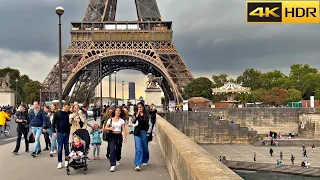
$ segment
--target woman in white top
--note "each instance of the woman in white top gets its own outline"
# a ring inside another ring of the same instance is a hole
[[[119,107],[116,107],[112,113],[111,116],[112,118],[107,121],[105,128],[107,130],[112,131],[111,139],[108,144],[108,145],[110,149],[110,166],[111,164],[110,172],[114,172],[116,166],[120,165],[119,160],[120,162],[121,156],[122,143],[126,141],[126,131],[124,118],[125,120],[127,117],[127,113]]]

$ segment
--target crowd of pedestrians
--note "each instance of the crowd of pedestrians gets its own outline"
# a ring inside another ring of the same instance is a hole
[[[60,110],[58,104],[53,103],[50,107],[46,106],[40,107],[40,103],[35,101],[32,106],[31,110],[27,110],[28,106],[20,105],[14,113],[14,120],[17,124],[17,136],[16,146],[12,153],[18,156],[22,137],[24,137],[25,147],[25,152],[29,152],[30,143],[34,143],[31,153],[31,156],[35,158],[45,151],[49,151],[48,155],[53,158],[57,153],[57,159],[58,163],[57,168],[60,169],[63,167],[63,159],[64,161],[64,166],[67,167],[70,159],[74,156],[79,156],[78,152],[74,150],[74,145],[80,146],[79,137],[74,134],[78,129],[85,129],[89,131],[91,136],[91,141],[90,145],[93,150],[93,160],[100,160],[100,148],[104,146],[101,137],[104,131],[111,131],[110,139],[106,143],[107,152],[106,157],[110,162],[110,171],[113,173],[120,164],[123,143],[127,141],[126,123],[130,125],[130,134],[134,134],[135,150],[135,155],[134,160],[135,170],[140,171],[143,166],[147,166],[150,158],[148,144],[152,139],[152,131],[156,122],[156,115],[157,111],[152,103],[148,111],[143,103],[137,103],[131,112],[125,105],[121,106],[104,106],[101,112],[96,108],[94,114],[95,122],[100,115],[100,124],[94,124],[93,126],[88,123],[88,117],[86,113],[86,107],[81,107],[77,104],[70,105],[69,103],[65,102]],[[43,133],[45,146],[42,150],[40,140]],[[87,161],[92,160],[86,155]],[[32,133],[29,135],[29,130]]]

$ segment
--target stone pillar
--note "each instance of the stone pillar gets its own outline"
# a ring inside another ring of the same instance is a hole
[[[0,106],[5,105],[5,106],[9,105],[11,106],[15,106],[15,92],[7,88],[6,89],[4,88],[0,88]]]
[[[157,109],[158,110],[162,109],[161,106],[162,108],[161,99],[161,94],[162,90],[159,88],[147,88],[145,91],[146,95],[145,102],[145,104],[150,105],[152,103],[154,104]]]

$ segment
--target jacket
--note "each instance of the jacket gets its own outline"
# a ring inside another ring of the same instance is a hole
[[[23,111],[25,112],[17,111],[14,117],[15,117],[15,121],[17,124],[17,132],[20,133],[25,133],[29,132],[29,126],[30,120],[29,120],[27,112]],[[23,120],[23,122],[18,122],[18,120]]]
[[[46,114],[45,123],[46,129],[48,129],[52,127],[51,120],[50,119],[50,115],[48,114]]]
[[[100,128],[99,130],[95,130],[95,131],[89,133],[92,135],[92,144],[101,144],[102,142],[100,134],[101,134]]]
[[[136,136],[140,136],[140,131],[143,130],[147,131],[147,134],[151,134],[152,132],[152,124],[151,120],[150,115],[146,113],[145,116],[141,116],[139,115],[137,119],[136,114],[133,116],[131,120],[134,125],[133,124],[134,128],[134,135]]]
[[[33,109],[29,114],[29,118],[31,127],[41,127],[45,129],[47,129],[46,124],[47,117],[45,112],[44,112],[41,108],[36,116]]]
[[[1,111],[0,114],[0,126],[4,126],[7,120],[11,120],[11,119],[7,113],[3,111]]]

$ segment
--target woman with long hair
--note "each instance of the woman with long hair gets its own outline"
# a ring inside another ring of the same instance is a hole
[[[72,114],[70,114],[69,118],[69,122],[71,125],[71,127],[69,139],[69,143],[71,143],[73,139],[73,134],[75,131],[84,127],[86,127],[86,121],[85,116],[80,110],[80,106],[78,104],[74,104],[71,109]]]
[[[112,114],[114,110],[114,109],[113,107],[109,107],[106,111],[106,114],[104,116],[104,120],[105,121],[101,122],[101,127],[105,127],[106,125],[107,120],[112,118]],[[110,152],[109,141],[107,147],[107,152],[105,158],[108,159],[110,158]]]
[[[124,110],[119,107],[116,107],[112,113],[112,118],[109,119],[106,124],[105,129],[111,131],[112,131],[111,138],[109,142],[110,154],[110,166],[111,164],[110,172],[114,172],[116,167],[120,165],[121,156],[122,144],[122,143],[127,141],[126,132],[125,123],[124,119],[127,118],[127,114]]]
[[[151,135],[152,123],[149,115],[145,108],[144,104],[140,102],[137,105],[137,113],[133,116],[132,121],[135,127],[134,131],[135,151],[135,156],[134,160],[135,168],[137,171],[141,171],[141,165],[142,165],[146,166],[149,160],[148,140],[148,136],[150,136]]]
[[[51,146],[50,157],[53,157],[53,154],[56,154],[57,150],[57,140],[55,136],[53,134],[55,133],[51,132],[50,136],[51,138]],[[57,103],[53,103],[50,108],[50,113],[48,114],[50,117],[50,119],[51,125],[54,117],[55,112],[57,112],[59,108],[59,107]],[[52,132],[53,129],[52,128],[55,128],[56,130],[56,127],[52,127],[51,130]]]

